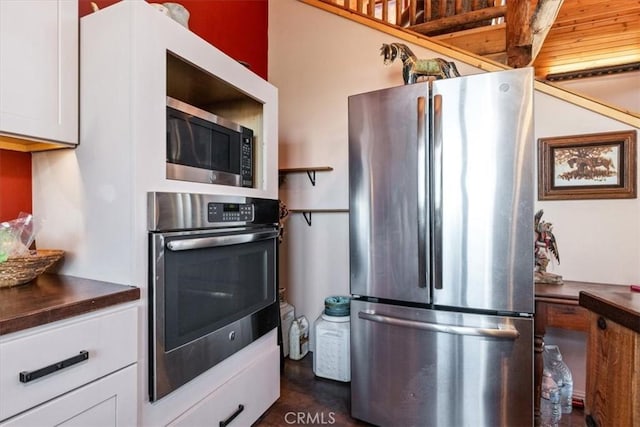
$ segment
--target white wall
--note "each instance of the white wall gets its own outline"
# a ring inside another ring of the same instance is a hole
[[[564,87],[577,93],[586,95],[593,98],[599,99],[610,105],[619,107],[635,113],[640,113],[640,71],[634,71],[610,75],[585,78],[562,81],[557,82],[558,85]]]
[[[304,174],[290,175],[280,190],[280,196],[290,208],[348,208],[347,121],[347,96],[354,94],[403,84],[399,62],[385,67],[379,54],[380,45],[401,40],[294,0],[269,1],[269,79],[279,90],[279,167],[332,166],[334,171],[317,173],[317,185],[313,188]],[[640,200],[572,201],[537,202],[537,208],[545,209],[543,219],[553,223],[562,262],[552,270],[570,280],[624,284],[640,282]],[[282,249],[281,284],[288,288],[289,301],[296,307],[296,315],[305,314],[311,322],[321,313],[325,296],[349,293],[348,214],[344,213],[314,214],[311,228],[298,213],[290,216]],[[544,94],[535,93],[535,138],[630,129],[629,126]],[[584,334],[560,335],[550,332],[547,342],[562,339],[561,348],[576,375],[575,391],[584,391]],[[441,56],[405,41],[419,57]],[[457,62],[462,75],[480,72],[477,68]]]

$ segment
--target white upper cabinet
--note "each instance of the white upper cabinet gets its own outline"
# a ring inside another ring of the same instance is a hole
[[[32,0],[26,1],[0,0],[0,148],[28,151],[56,148],[55,142],[73,146],[78,143],[78,42],[78,0]]]

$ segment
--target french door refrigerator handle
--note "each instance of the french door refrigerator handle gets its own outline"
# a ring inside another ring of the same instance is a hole
[[[247,243],[276,238],[278,234],[278,230],[270,230],[268,231],[262,231],[233,235],[196,238],[177,240],[173,240],[167,243],[166,246],[170,251],[180,251],[216,247]]]
[[[428,331],[452,334],[457,335],[475,336],[516,340],[520,335],[519,331],[511,325],[502,325],[497,328],[483,328],[432,323],[400,318],[377,313],[374,311],[358,311],[358,317],[362,319],[393,326],[406,327]]]
[[[433,250],[432,267],[434,289],[443,289],[442,276],[442,268],[443,257],[442,253],[443,235],[442,227],[443,201],[443,147],[442,124],[442,95],[433,95],[433,147],[432,158],[433,178],[432,197],[431,201],[433,208],[432,252]]]
[[[427,135],[426,98],[421,96],[417,98],[417,167],[418,177],[417,214],[418,236],[418,274],[419,272],[418,288],[427,288],[427,264],[428,256],[426,240],[427,233],[426,229],[428,222],[428,210],[426,209],[427,175],[427,160],[426,147]]]

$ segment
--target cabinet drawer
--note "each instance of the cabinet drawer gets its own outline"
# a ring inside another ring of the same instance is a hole
[[[588,314],[587,310],[577,305],[555,304],[547,304],[547,321],[546,325],[550,327],[557,327],[570,330],[587,332],[589,328],[588,319]]]
[[[251,425],[255,421],[278,399],[280,387],[279,378],[279,347],[274,347],[267,353],[262,355],[253,363],[206,397],[185,413],[168,425],[174,427],[183,427],[213,425],[219,425],[222,421],[226,421],[230,427]],[[237,413],[232,420],[230,418]]]
[[[125,309],[102,314],[96,314],[65,322],[57,326],[33,333],[17,334],[15,338],[5,341],[0,344],[0,406],[0,421],[133,363],[137,361],[137,307],[130,307]],[[88,358],[60,369],[56,369],[57,364],[79,355],[83,351],[87,352]],[[48,371],[53,371],[38,377],[37,371],[52,366]],[[28,380],[26,373],[32,373],[35,379]]]
[[[135,364],[122,370],[73,391],[0,423],[0,427],[26,427],[43,426],[80,427],[135,426],[137,422],[137,365]]]

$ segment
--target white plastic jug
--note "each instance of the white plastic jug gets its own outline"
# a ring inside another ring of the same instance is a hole
[[[309,325],[305,316],[301,316],[292,321],[292,323],[289,332],[289,346],[290,344],[289,358],[293,360],[300,360],[308,353],[309,347]]]

